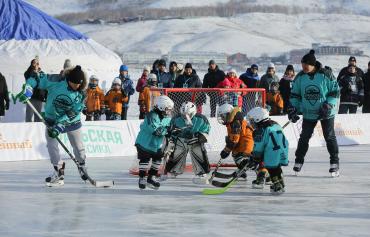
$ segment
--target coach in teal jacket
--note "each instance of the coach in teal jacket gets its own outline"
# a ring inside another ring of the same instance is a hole
[[[294,171],[299,172],[304,162],[304,158],[307,152],[309,145],[309,141],[316,125],[319,120],[321,121],[322,128],[327,147],[330,154],[330,167],[339,167],[338,148],[337,142],[334,130],[334,120],[338,105],[339,91],[338,84],[329,67],[323,68],[322,67],[321,63],[317,61],[313,50],[312,50],[301,59],[302,66],[302,71],[298,73],[293,83],[293,86],[291,92],[290,104],[288,108],[288,116],[291,121],[296,123],[299,118],[297,114],[302,114],[303,116],[302,130],[295,155],[296,155]]]

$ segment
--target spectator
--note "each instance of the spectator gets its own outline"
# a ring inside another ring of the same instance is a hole
[[[338,114],[347,114],[348,112],[351,114],[356,113],[358,106],[362,106],[364,97],[364,85],[362,79],[356,71],[356,66],[350,64],[347,68],[347,73],[342,76],[338,81],[340,89],[340,104]]]
[[[278,84],[280,80],[278,77],[275,73],[276,73],[275,69],[275,65],[273,63],[269,63],[266,74],[262,76],[259,86],[259,88],[264,88],[266,92],[268,92],[272,82],[278,82]]]
[[[156,75],[154,74],[149,74],[149,75],[146,86],[144,88],[142,93],[140,93],[139,98],[140,111],[140,115],[139,119],[144,119],[146,114],[152,109],[152,107],[154,100],[157,96],[160,96],[160,92],[156,91],[151,92],[150,88],[157,88],[157,84],[158,84]]]
[[[241,89],[246,88],[246,86],[243,82],[243,81],[238,78],[237,75],[236,70],[234,69],[230,69],[228,72],[226,79],[227,78],[230,82],[232,90],[233,89]],[[242,108],[243,97],[243,93],[239,92],[232,93],[233,97],[233,104],[231,104],[235,107],[237,106],[241,108]]]
[[[269,115],[271,116],[275,115],[279,115],[283,114],[283,108],[284,102],[283,104],[283,99],[279,91],[279,83],[277,82],[273,82],[270,84],[270,88],[269,90],[266,94],[266,103],[269,111]]]
[[[148,76],[150,72],[150,68],[148,66],[144,66],[143,71],[141,76],[138,80],[136,87],[136,91],[139,93],[141,93],[145,87],[147,82]]]
[[[248,88],[258,88],[258,86],[260,79],[258,73],[258,65],[256,64],[252,64],[250,68],[249,67],[245,73],[244,73],[239,77],[244,83]]]
[[[106,117],[107,115],[107,120],[121,120],[121,116],[123,107],[123,104],[128,102],[129,98],[124,93],[122,89],[122,82],[120,78],[115,78],[113,81],[112,85],[111,90],[109,90],[105,96],[105,103],[107,106]]]
[[[158,72],[158,64],[160,60],[158,59],[157,59],[153,62],[152,69],[150,72],[151,73],[156,74],[157,76]]]
[[[179,76],[183,74],[184,72],[184,65],[180,63],[178,63],[177,66]]]
[[[104,97],[104,93],[100,87],[99,86],[99,79],[94,75],[90,76],[90,81],[88,85],[88,89],[86,91],[86,102],[85,100],[86,108],[82,111],[86,116],[86,121],[99,121],[101,117],[101,115],[105,113]]]
[[[370,113],[370,60],[368,63],[368,69],[366,73],[365,73],[363,78],[364,88],[364,101],[362,111],[362,113]]]
[[[225,76],[225,75],[224,71],[220,70],[218,66],[215,62],[214,60],[210,60],[209,63],[208,73],[204,76],[202,88],[216,88],[219,83],[224,80]],[[218,102],[218,93],[216,92],[209,92],[208,95],[210,97],[211,117],[215,117],[216,113],[216,107]]]
[[[66,59],[63,65],[63,70],[61,70],[60,75],[63,75],[65,70],[69,68],[72,68],[73,66],[70,59]]]
[[[348,67],[351,66],[351,65],[356,67],[356,73],[362,78],[363,78],[363,74],[364,74],[362,70],[360,70],[362,69],[356,66],[357,62],[355,57],[353,56],[351,56],[348,61],[348,66],[345,67],[341,69],[340,73],[338,75],[337,80],[339,80],[343,75],[347,74],[348,70]]]
[[[166,72],[166,63],[164,59],[160,59],[158,63],[158,73],[156,74],[158,81],[158,87],[161,88],[172,88],[173,86],[172,79],[170,73]]]
[[[287,108],[289,104],[290,95],[293,81],[295,76],[295,73],[293,65],[288,65],[282,78],[279,83],[279,89],[281,96],[283,100],[284,106],[283,112],[286,114],[287,112]]]
[[[121,88],[122,92],[126,97],[127,95],[127,101],[124,101],[122,104],[123,107],[122,108],[121,120],[127,120],[127,116],[129,105],[130,96],[134,94],[135,90],[133,86],[133,82],[130,78],[129,74],[128,73],[128,66],[124,65],[121,65],[120,69],[120,73],[119,78],[121,81]]]
[[[47,91],[42,89],[38,89],[36,85],[36,88],[34,89],[33,94],[30,100],[30,101],[39,113],[41,113],[43,105],[43,104],[46,100],[47,95]],[[38,84],[39,80],[40,74],[44,74],[41,69],[39,65],[39,61],[38,58],[36,58],[32,60],[30,65],[24,75],[26,82],[29,78],[33,78],[35,79]],[[41,122],[41,121],[36,114],[35,116],[33,111],[27,104],[26,111],[26,122],[32,122],[34,119],[34,122]]]
[[[180,70],[178,69],[177,64],[175,61],[171,61],[173,62],[170,62],[169,71],[169,73],[171,77],[171,83],[173,86],[178,76],[182,74]]]
[[[199,77],[193,69],[191,63],[187,63],[184,70],[184,74],[179,76],[176,80],[174,86],[174,88],[201,88],[202,84],[199,78]],[[180,93],[181,98],[174,98],[172,94],[171,96],[176,100],[174,100],[175,104],[175,113],[178,113],[181,105],[185,102],[190,101],[192,101],[192,97],[191,92],[182,92],[184,93]],[[198,112],[200,112],[202,103],[205,103],[205,95],[203,94],[196,95],[195,103],[197,106]]]
[[[5,116],[5,110],[9,110],[10,101],[9,98],[9,94],[5,77],[0,73],[0,123],[2,120],[3,116]]]

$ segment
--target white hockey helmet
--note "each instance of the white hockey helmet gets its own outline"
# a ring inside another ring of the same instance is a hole
[[[195,115],[197,111],[196,108],[195,104],[191,102],[184,102],[181,107],[180,110],[180,112],[183,117],[184,118],[189,119],[191,120]]]
[[[165,95],[162,95],[156,98],[154,108],[155,108],[162,112],[164,116],[170,116],[174,108],[174,103],[169,97]]]
[[[99,81],[98,77],[95,75],[91,75],[89,79],[90,83],[93,84],[97,85]]]
[[[151,75],[150,73],[147,80],[147,84],[151,86],[156,86],[158,81],[156,74],[151,73]]]
[[[253,126],[253,122],[255,124],[257,124],[261,122],[268,120],[270,117],[269,118],[269,113],[267,109],[260,107],[256,107],[252,109],[247,113],[247,118]]]
[[[113,85],[117,84],[121,86],[122,83],[120,78],[117,77],[113,80],[112,85]]]
[[[218,108],[217,115],[217,119],[220,124],[226,125],[228,121],[229,114],[234,110],[234,107],[231,105],[226,103],[222,105]]]

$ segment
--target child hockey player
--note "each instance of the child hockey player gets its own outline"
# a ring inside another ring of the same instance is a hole
[[[293,169],[296,172],[300,172],[304,162],[304,158],[308,150],[310,138],[318,121],[320,120],[327,148],[330,154],[330,167],[329,171],[333,177],[339,176],[339,160],[338,155],[339,151],[334,128],[334,122],[339,93],[339,87],[337,82],[331,71],[325,68],[317,61],[313,50],[312,50],[301,59],[302,66],[302,70],[295,78],[291,92],[290,104],[288,108],[288,118],[293,122],[297,122],[299,118],[298,113],[303,113],[303,118],[302,129],[295,154],[296,157]]]
[[[185,168],[187,155],[189,151],[191,156],[193,171],[196,176],[192,179],[194,183],[207,183],[208,179],[207,175],[210,171],[210,167],[206,150],[204,145],[207,141],[206,137],[209,133],[210,129],[210,125],[206,117],[200,114],[197,114],[197,109],[195,104],[191,102],[184,102],[180,109],[180,114],[173,118],[171,122],[171,131],[178,129],[179,132],[172,132],[172,136],[175,146],[174,150],[166,165],[166,171],[176,176],[177,175],[182,174]]]
[[[158,189],[160,185],[155,176],[156,176],[162,160],[163,154],[162,146],[164,137],[167,133],[168,129],[170,125],[171,117],[170,117],[174,107],[173,101],[168,96],[159,96],[156,100],[154,107],[146,116],[143,123],[140,126],[140,130],[135,143],[137,150],[137,156],[139,160],[139,189],[145,189],[147,184],[149,188]],[[147,179],[145,179],[145,175],[151,160],[151,166],[149,170]]]
[[[234,107],[229,104],[224,104],[219,107],[217,117],[219,123],[226,125],[228,134],[225,139],[226,140],[226,144],[225,148],[221,151],[220,156],[224,159],[228,157],[231,152],[236,165],[239,169],[243,169],[243,164],[248,160],[251,155],[253,148],[254,143],[253,140],[253,129],[244,118],[241,111],[239,107]],[[241,177],[246,178],[246,174],[243,174]]]
[[[45,181],[47,186],[57,186],[64,185],[64,173],[65,163],[60,158],[58,142],[55,138],[62,133],[66,133],[73,149],[74,154],[81,167],[79,171],[82,179],[86,180],[86,176],[85,160],[86,159],[85,150],[82,140],[80,114],[84,107],[84,95],[83,91],[86,85],[86,77],[80,66],[77,66],[72,69],[65,70],[63,76],[57,75],[49,75],[42,73],[39,74],[39,81],[32,77],[28,78],[19,97],[21,102],[26,103],[31,97],[35,88],[44,89],[48,91],[47,101],[45,107],[45,120],[48,125],[46,132],[47,147],[51,162],[53,166],[54,170],[53,174],[46,178]]]
[[[262,162],[269,173],[272,183],[269,190],[274,194],[285,192],[284,187],[285,187],[282,172],[281,166],[288,166],[288,142],[285,137],[281,127],[274,121],[269,118],[269,112],[265,109],[258,107],[256,107],[247,113],[247,117],[254,129],[253,134],[254,142],[253,155],[251,160],[248,165],[249,168],[254,169]],[[263,186],[265,174],[261,172],[257,174],[257,179],[253,181],[253,185],[259,185]]]
[[[107,106],[107,120],[121,120],[122,104],[127,102],[128,101],[128,97],[122,92],[121,87],[121,81],[119,78],[115,78],[113,81],[111,90],[108,91],[105,97],[105,103]]]
[[[153,88],[157,88],[158,83],[157,78],[158,77],[154,74],[149,74],[146,84],[139,96],[140,113],[144,116],[148,113],[149,113],[150,110],[155,98],[159,96],[160,96],[160,92],[158,91],[151,92],[150,89]]]
[[[94,75],[90,76],[90,81],[88,85],[88,89],[86,91],[86,107],[83,111],[83,112],[86,116],[86,121],[90,121],[94,120],[95,121],[100,120],[101,114],[104,114],[105,109],[104,100],[104,93],[100,88],[98,84],[99,83],[99,79]]]
[[[266,94],[266,103],[270,108],[269,112],[271,116],[272,115],[279,115],[283,114],[283,107],[284,105],[282,97],[279,91],[279,83],[277,82],[272,82],[270,85],[270,89]]]

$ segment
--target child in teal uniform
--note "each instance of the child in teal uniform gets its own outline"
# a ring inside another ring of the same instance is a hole
[[[157,189],[160,187],[160,183],[156,178],[163,156],[163,141],[168,132],[171,120],[171,115],[174,105],[173,101],[168,96],[159,96],[155,101],[154,107],[145,117],[144,122],[140,126],[140,130],[135,143],[137,150],[137,157],[139,160],[139,189],[145,189],[147,184],[149,188]],[[147,180],[145,177],[150,161],[152,162],[149,170]]]
[[[264,163],[264,167],[268,170],[272,183],[269,190],[274,194],[279,194],[285,192],[285,186],[281,166],[288,166],[288,154],[289,144],[283,133],[281,126],[269,118],[269,113],[265,108],[256,107],[248,112],[247,116],[251,124],[254,128],[253,135],[254,140],[253,157],[248,165],[252,169],[256,169],[258,165],[262,162]],[[256,181],[261,181],[261,185],[263,185],[264,177],[257,177]]]
[[[72,69],[65,71],[63,75],[52,75],[40,73],[38,80],[32,77],[28,78],[24,85],[19,97],[21,102],[26,103],[32,96],[34,89],[43,89],[48,91],[45,107],[45,113],[44,118],[48,126],[46,133],[47,147],[51,162],[54,168],[53,174],[46,178],[45,181],[47,186],[57,186],[64,185],[64,173],[65,163],[60,158],[58,143],[55,138],[62,133],[66,133],[72,146],[74,155],[81,166],[80,173],[82,179],[86,180],[86,176],[84,176],[86,169],[84,165],[86,157],[84,145],[82,141],[81,127],[82,127],[80,115],[84,107],[84,103],[85,95],[83,91],[87,83],[86,77],[80,66],[77,66]]]

